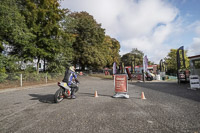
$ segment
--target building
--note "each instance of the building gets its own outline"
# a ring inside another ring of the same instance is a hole
[[[157,70],[157,65],[148,65],[148,68],[147,66],[148,71],[152,72],[150,73],[156,74]],[[135,73],[142,73],[143,67],[144,66],[135,66]],[[128,68],[130,72],[131,70],[131,66],[127,66],[124,68]]]
[[[21,69],[23,70],[27,68],[29,66],[31,66],[36,69],[37,67],[37,59],[34,59],[33,62],[28,61],[25,63],[21,63]],[[44,71],[44,60],[40,60],[39,65],[39,71]]]
[[[200,55],[197,55],[188,57],[190,60],[190,74],[193,75],[199,75],[200,77]]]

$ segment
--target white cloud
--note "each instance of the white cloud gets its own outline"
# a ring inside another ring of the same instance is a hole
[[[195,28],[195,32],[200,36],[200,22],[199,20]]]
[[[194,36],[191,43],[187,48],[188,52],[188,56],[191,56],[200,55],[200,21],[196,21],[187,26],[186,30],[187,28],[187,30],[193,32],[191,33],[195,33],[195,38]]]
[[[193,31],[198,35],[200,36],[200,21],[196,21],[187,26],[187,30],[192,31]]]
[[[197,38],[193,38],[193,41],[189,48],[188,53],[189,57],[190,56],[200,55],[200,36],[199,38],[195,37]]]
[[[155,61],[156,64],[158,61],[166,56],[169,51],[169,46],[165,42],[172,33],[179,31],[174,21],[179,13],[178,9],[167,2],[162,0],[66,0],[62,2],[62,7],[68,8],[73,11],[86,11],[90,14],[93,15],[97,22],[102,24],[102,27],[106,29],[106,34],[117,39],[120,41],[121,47],[121,55],[131,51],[133,48],[137,48],[145,53],[149,57],[151,61]]]

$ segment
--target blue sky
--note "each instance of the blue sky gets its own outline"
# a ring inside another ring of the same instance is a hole
[[[118,40],[121,46],[120,53],[122,55],[129,52],[134,48],[138,48],[139,50],[143,51],[146,56],[152,61],[158,63],[160,59],[165,58],[171,49],[176,49],[183,45],[188,52],[188,56],[200,55],[200,0],[65,0],[61,3],[61,7],[70,9],[72,11],[86,11],[90,14],[93,15],[97,22],[102,24],[102,28],[105,28],[106,34]]]

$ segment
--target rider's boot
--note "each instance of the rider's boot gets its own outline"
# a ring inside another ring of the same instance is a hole
[[[73,99],[76,99],[75,95],[71,95],[72,100]]]
[[[71,92],[72,90],[71,94],[71,98],[74,99],[76,98],[74,94],[74,88],[72,88]]]

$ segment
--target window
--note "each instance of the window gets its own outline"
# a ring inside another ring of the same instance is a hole
[[[198,60],[194,60],[194,68],[196,69],[200,69],[200,59]]]

